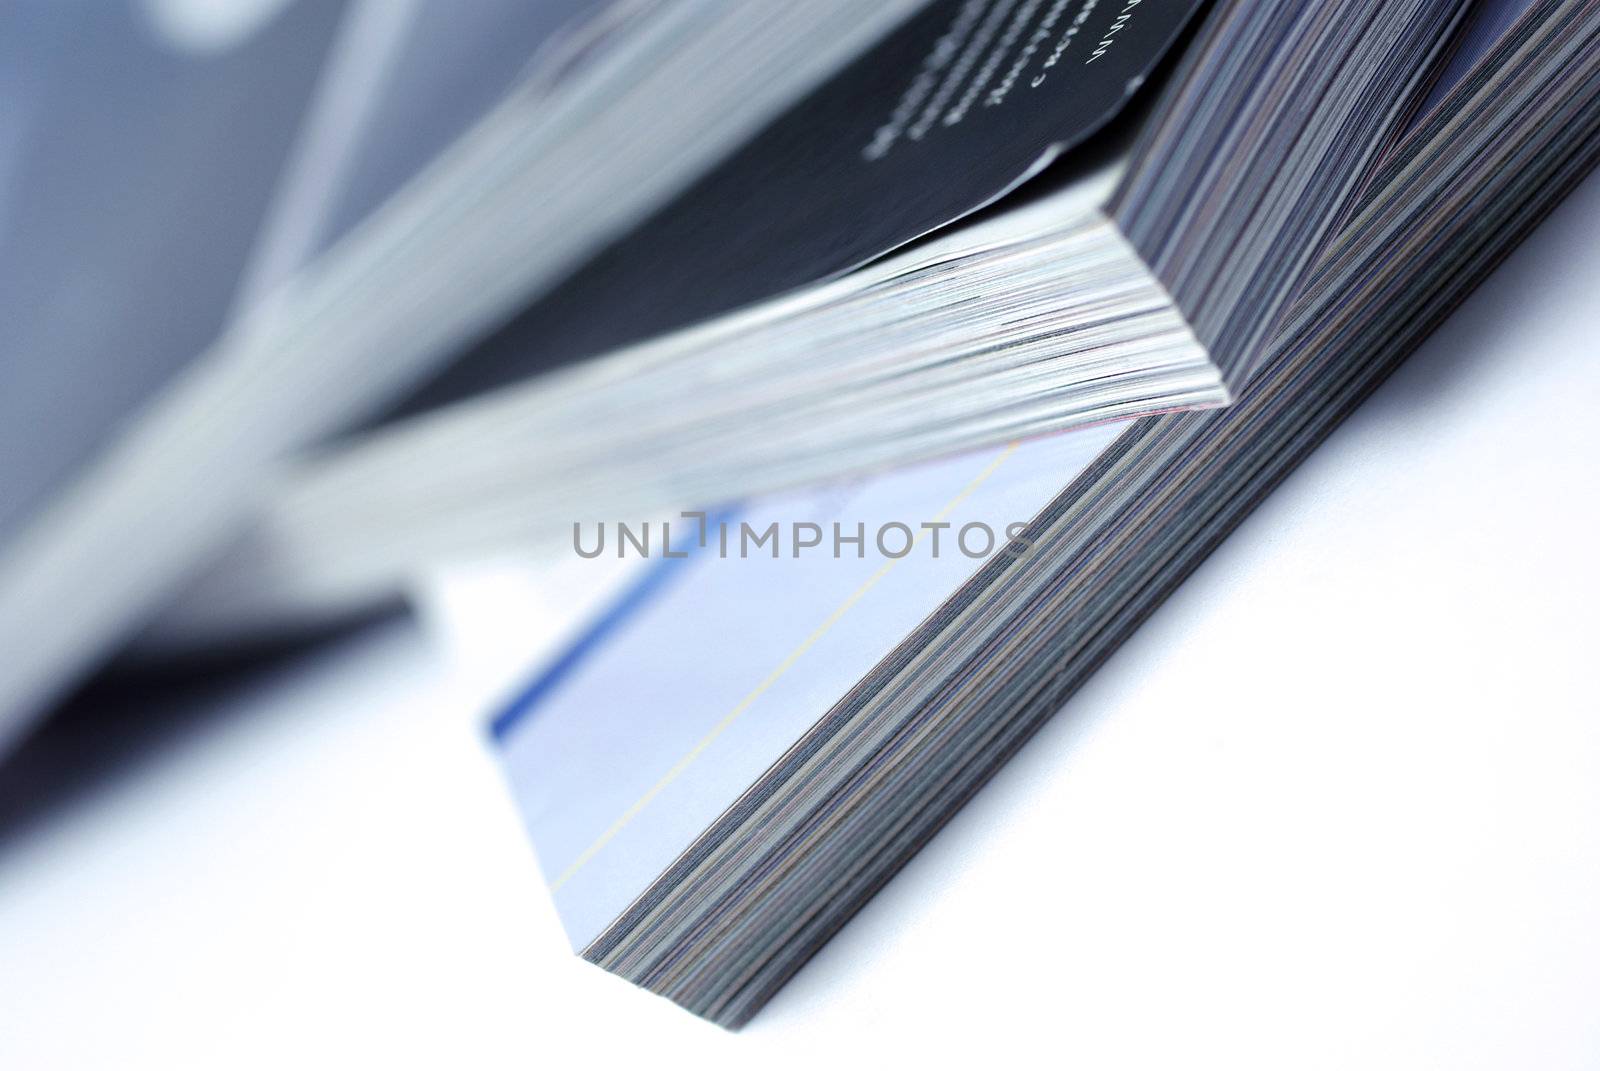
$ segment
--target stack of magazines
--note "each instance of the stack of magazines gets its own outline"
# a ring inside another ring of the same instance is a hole
[[[152,386],[125,425],[0,534],[0,643],[16,653],[0,701],[18,726],[118,643],[142,658],[291,632],[379,607],[435,563],[538,545],[586,559],[640,560],[626,589],[497,713],[492,731],[572,945],[586,958],[725,1026],[742,1024],[948,820],[1239,521],[1369,393],[1590,169],[1600,148],[1600,0],[941,0],[678,3],[574,4],[492,105],[342,232],[238,313],[197,358]]]

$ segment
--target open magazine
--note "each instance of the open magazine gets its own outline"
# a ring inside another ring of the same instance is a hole
[[[1414,84],[1419,107],[1394,112],[1380,152],[1360,164],[1351,201],[1266,329],[1196,318],[1214,356],[1235,338],[1231,404],[1215,411],[1151,416],[1010,443],[866,479],[637,523],[575,522],[566,553],[580,559],[640,561],[637,577],[565,654],[537,671],[492,727],[563,922],[582,956],[725,1025],[741,1024],[941,826],[1284,475],[1313,448],[1594,163],[1600,6],[1531,4],[1479,9],[1463,25],[1440,21],[1439,77]],[[1155,109],[1208,106],[1231,17],[1253,22],[1260,5],[1221,6]],[[1141,197],[1137,154],[1111,203],[1127,207]],[[1278,47],[1321,54],[1291,21]],[[1206,257],[1177,238],[1152,260]]]
[[[20,5],[0,12],[0,58],[16,103],[0,127],[0,337],[13,355],[0,405],[8,473],[0,527],[0,749],[108,657],[169,658],[342,622],[387,604],[438,563],[544,546],[583,562],[637,565],[612,607],[498,713],[492,729],[573,945],[587,958],[724,1025],[742,1024],[946,821],[1275,484],[1378,384],[1591,167],[1600,144],[1600,0],[881,0],[565,0],[542,4],[290,0],[200,22],[182,4]]]

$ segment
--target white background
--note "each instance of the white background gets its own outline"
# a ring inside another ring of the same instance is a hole
[[[371,632],[240,687],[186,733],[13,833],[0,854],[0,1067],[562,1066],[575,1061],[797,1067],[1029,1056],[1075,1067],[1593,1067],[1600,1064],[1600,704],[1596,697],[1600,580],[1600,183],[1591,182],[1190,580],[1020,757],[741,1034],[728,1034],[577,961],[568,951],[480,730],[482,683],[452,675],[409,625]]]

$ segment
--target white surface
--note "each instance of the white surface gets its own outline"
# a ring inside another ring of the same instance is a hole
[[[411,632],[400,627],[319,656],[265,685],[96,796],[41,823],[0,857],[0,1067],[569,1066],[590,1050],[641,1064],[812,1067],[860,1049],[870,1059],[1030,1056],[1079,1067],[1591,1067],[1600,1061],[1600,723],[1594,686],[1600,519],[1599,184],[1591,182],[1443,332],[1257,513],[970,808],[740,1036],[723,1033],[572,958],[470,709]]]

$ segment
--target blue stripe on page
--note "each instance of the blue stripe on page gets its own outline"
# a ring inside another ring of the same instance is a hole
[[[507,735],[630,617],[664,589],[665,585],[703,548],[692,543],[682,557],[662,557],[595,619],[589,627],[525,686],[489,723],[489,732],[495,744],[503,744]],[[735,516],[737,511],[728,510],[706,518],[707,531]]]

